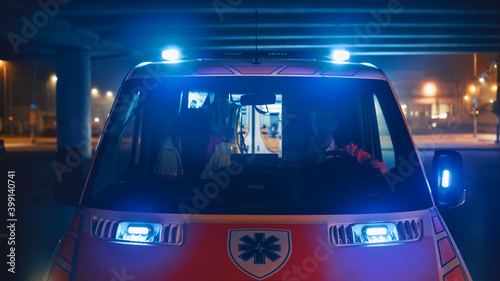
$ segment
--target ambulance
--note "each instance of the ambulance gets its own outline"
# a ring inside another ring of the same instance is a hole
[[[447,281],[472,280],[457,247],[437,208],[451,208],[461,205],[465,199],[462,159],[458,152],[447,150],[435,151],[431,176],[427,178],[409,128],[388,77],[379,68],[367,63],[354,63],[330,59],[294,59],[286,52],[264,52],[260,53],[228,52],[224,56],[208,59],[183,59],[166,57],[166,61],[140,64],[128,73],[121,86],[98,144],[88,174],[83,182],[81,165],[57,172],[55,195],[59,201],[76,206],[76,210],[54,254],[46,275],[48,281],[183,280],[434,280]],[[334,125],[329,139],[331,148],[323,151],[312,150],[311,145],[317,138],[314,122]],[[57,162],[60,167],[67,166],[79,151],[76,147],[58,150]],[[328,111],[331,115],[325,120],[313,120],[314,110]],[[367,159],[383,164],[384,169],[376,169],[365,163]],[[357,154],[342,148],[356,147]]]

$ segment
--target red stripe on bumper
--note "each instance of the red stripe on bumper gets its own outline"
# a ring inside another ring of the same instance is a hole
[[[69,281],[70,277],[71,276],[58,265],[56,263],[53,268],[50,276],[49,281]]]
[[[66,236],[62,246],[59,254],[65,259],[69,262],[72,263],[73,261],[74,252],[76,243],[76,239],[73,238],[69,236]]]

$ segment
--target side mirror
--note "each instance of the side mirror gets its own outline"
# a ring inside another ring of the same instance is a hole
[[[439,150],[434,152],[431,180],[431,184],[432,194],[435,202],[438,206],[450,208],[456,207],[462,205],[465,201],[466,190],[463,184],[464,177],[463,166],[463,161],[461,156],[458,152],[451,150]]]
[[[55,163],[51,164],[55,173],[55,189],[54,196],[55,200],[69,206],[74,206],[78,205],[83,189],[84,184],[83,173],[83,157],[80,149],[76,147],[67,147],[57,150]]]

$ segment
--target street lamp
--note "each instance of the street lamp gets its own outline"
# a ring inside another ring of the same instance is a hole
[[[427,96],[431,97],[435,95],[437,91],[437,89],[434,83],[429,83],[431,82],[424,84],[424,94]]]
[[[477,135],[477,108],[476,110],[477,98],[476,91],[477,89],[475,85],[471,85],[469,89],[472,94],[472,101],[473,127],[473,137],[475,138]]]
[[[4,130],[6,133],[7,123],[8,125],[7,120],[7,65],[5,61],[0,60],[0,64],[3,65],[3,73],[4,99],[4,126],[2,130]]]
[[[46,83],[47,92],[46,99],[46,110],[49,112],[55,112],[55,100],[56,94],[57,76],[53,73],[49,78]]]
[[[498,85],[500,85],[500,72],[497,67],[499,62],[500,62],[500,54],[496,55],[498,56],[492,58],[491,63],[491,69],[497,69],[497,84],[492,87],[493,91],[496,91],[496,102],[497,100],[496,109],[496,139],[495,144],[500,144],[500,107],[500,90],[498,89]]]
[[[438,118],[440,111],[438,97],[437,92],[437,88],[435,84],[431,82],[427,82],[429,83],[424,84],[423,91],[423,95],[429,97],[435,97],[435,112],[434,114],[431,106],[431,115],[432,119]]]

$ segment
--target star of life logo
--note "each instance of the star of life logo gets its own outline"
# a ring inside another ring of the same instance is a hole
[[[234,263],[241,270],[252,277],[258,279],[263,279],[268,277],[275,273],[287,262],[291,252],[291,245],[290,230],[258,229],[240,229],[238,230],[229,230],[228,239],[228,253]]]

